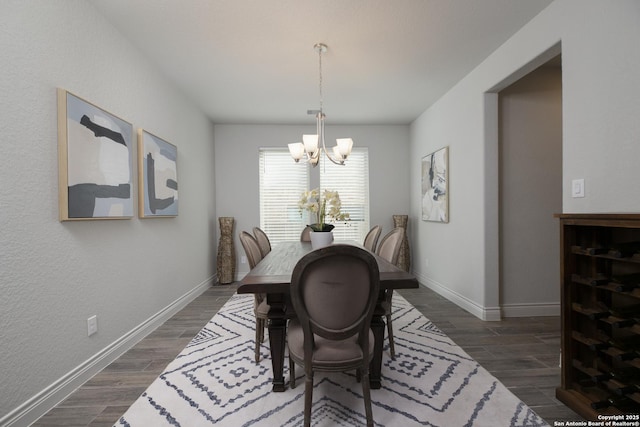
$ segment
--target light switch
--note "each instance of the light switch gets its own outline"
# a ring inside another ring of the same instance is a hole
[[[584,179],[575,179],[573,180],[572,181],[572,197],[575,198],[585,198]]]

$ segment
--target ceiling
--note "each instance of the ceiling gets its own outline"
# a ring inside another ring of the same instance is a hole
[[[322,56],[323,102],[328,124],[408,124],[549,4],[551,0],[201,0],[89,0],[145,57],[171,80],[216,123],[295,124],[314,123],[306,110],[319,108],[319,72],[318,55],[313,47],[318,41],[327,44],[329,50]]]

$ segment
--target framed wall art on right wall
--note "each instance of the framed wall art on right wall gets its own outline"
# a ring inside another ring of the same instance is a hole
[[[449,210],[448,201],[449,197],[448,182],[448,147],[444,147],[434,152],[429,154],[422,158],[421,181],[422,179],[422,220],[429,221],[449,223]]]

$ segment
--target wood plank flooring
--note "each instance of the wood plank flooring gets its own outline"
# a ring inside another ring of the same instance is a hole
[[[427,288],[398,291],[402,295],[436,325],[550,424],[560,420],[583,420],[555,398],[555,388],[560,382],[559,358],[560,338],[560,317],[509,318],[498,322],[484,322]],[[77,390],[32,426],[101,427],[112,426],[127,409],[235,292],[237,284],[212,287]]]

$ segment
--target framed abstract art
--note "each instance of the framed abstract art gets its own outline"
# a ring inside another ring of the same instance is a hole
[[[178,200],[177,155],[177,147],[162,139],[142,129],[138,129],[138,174],[139,196],[139,218],[174,217],[178,215]]]
[[[58,89],[58,146],[59,168],[59,216],[61,221],[105,219],[127,219],[133,217],[132,180],[132,151],[133,129],[131,124],[63,89]]]
[[[444,147],[422,158],[422,168],[421,172],[422,188],[422,220],[429,221],[449,223],[449,210],[448,201],[449,197],[448,180],[448,147]]]

